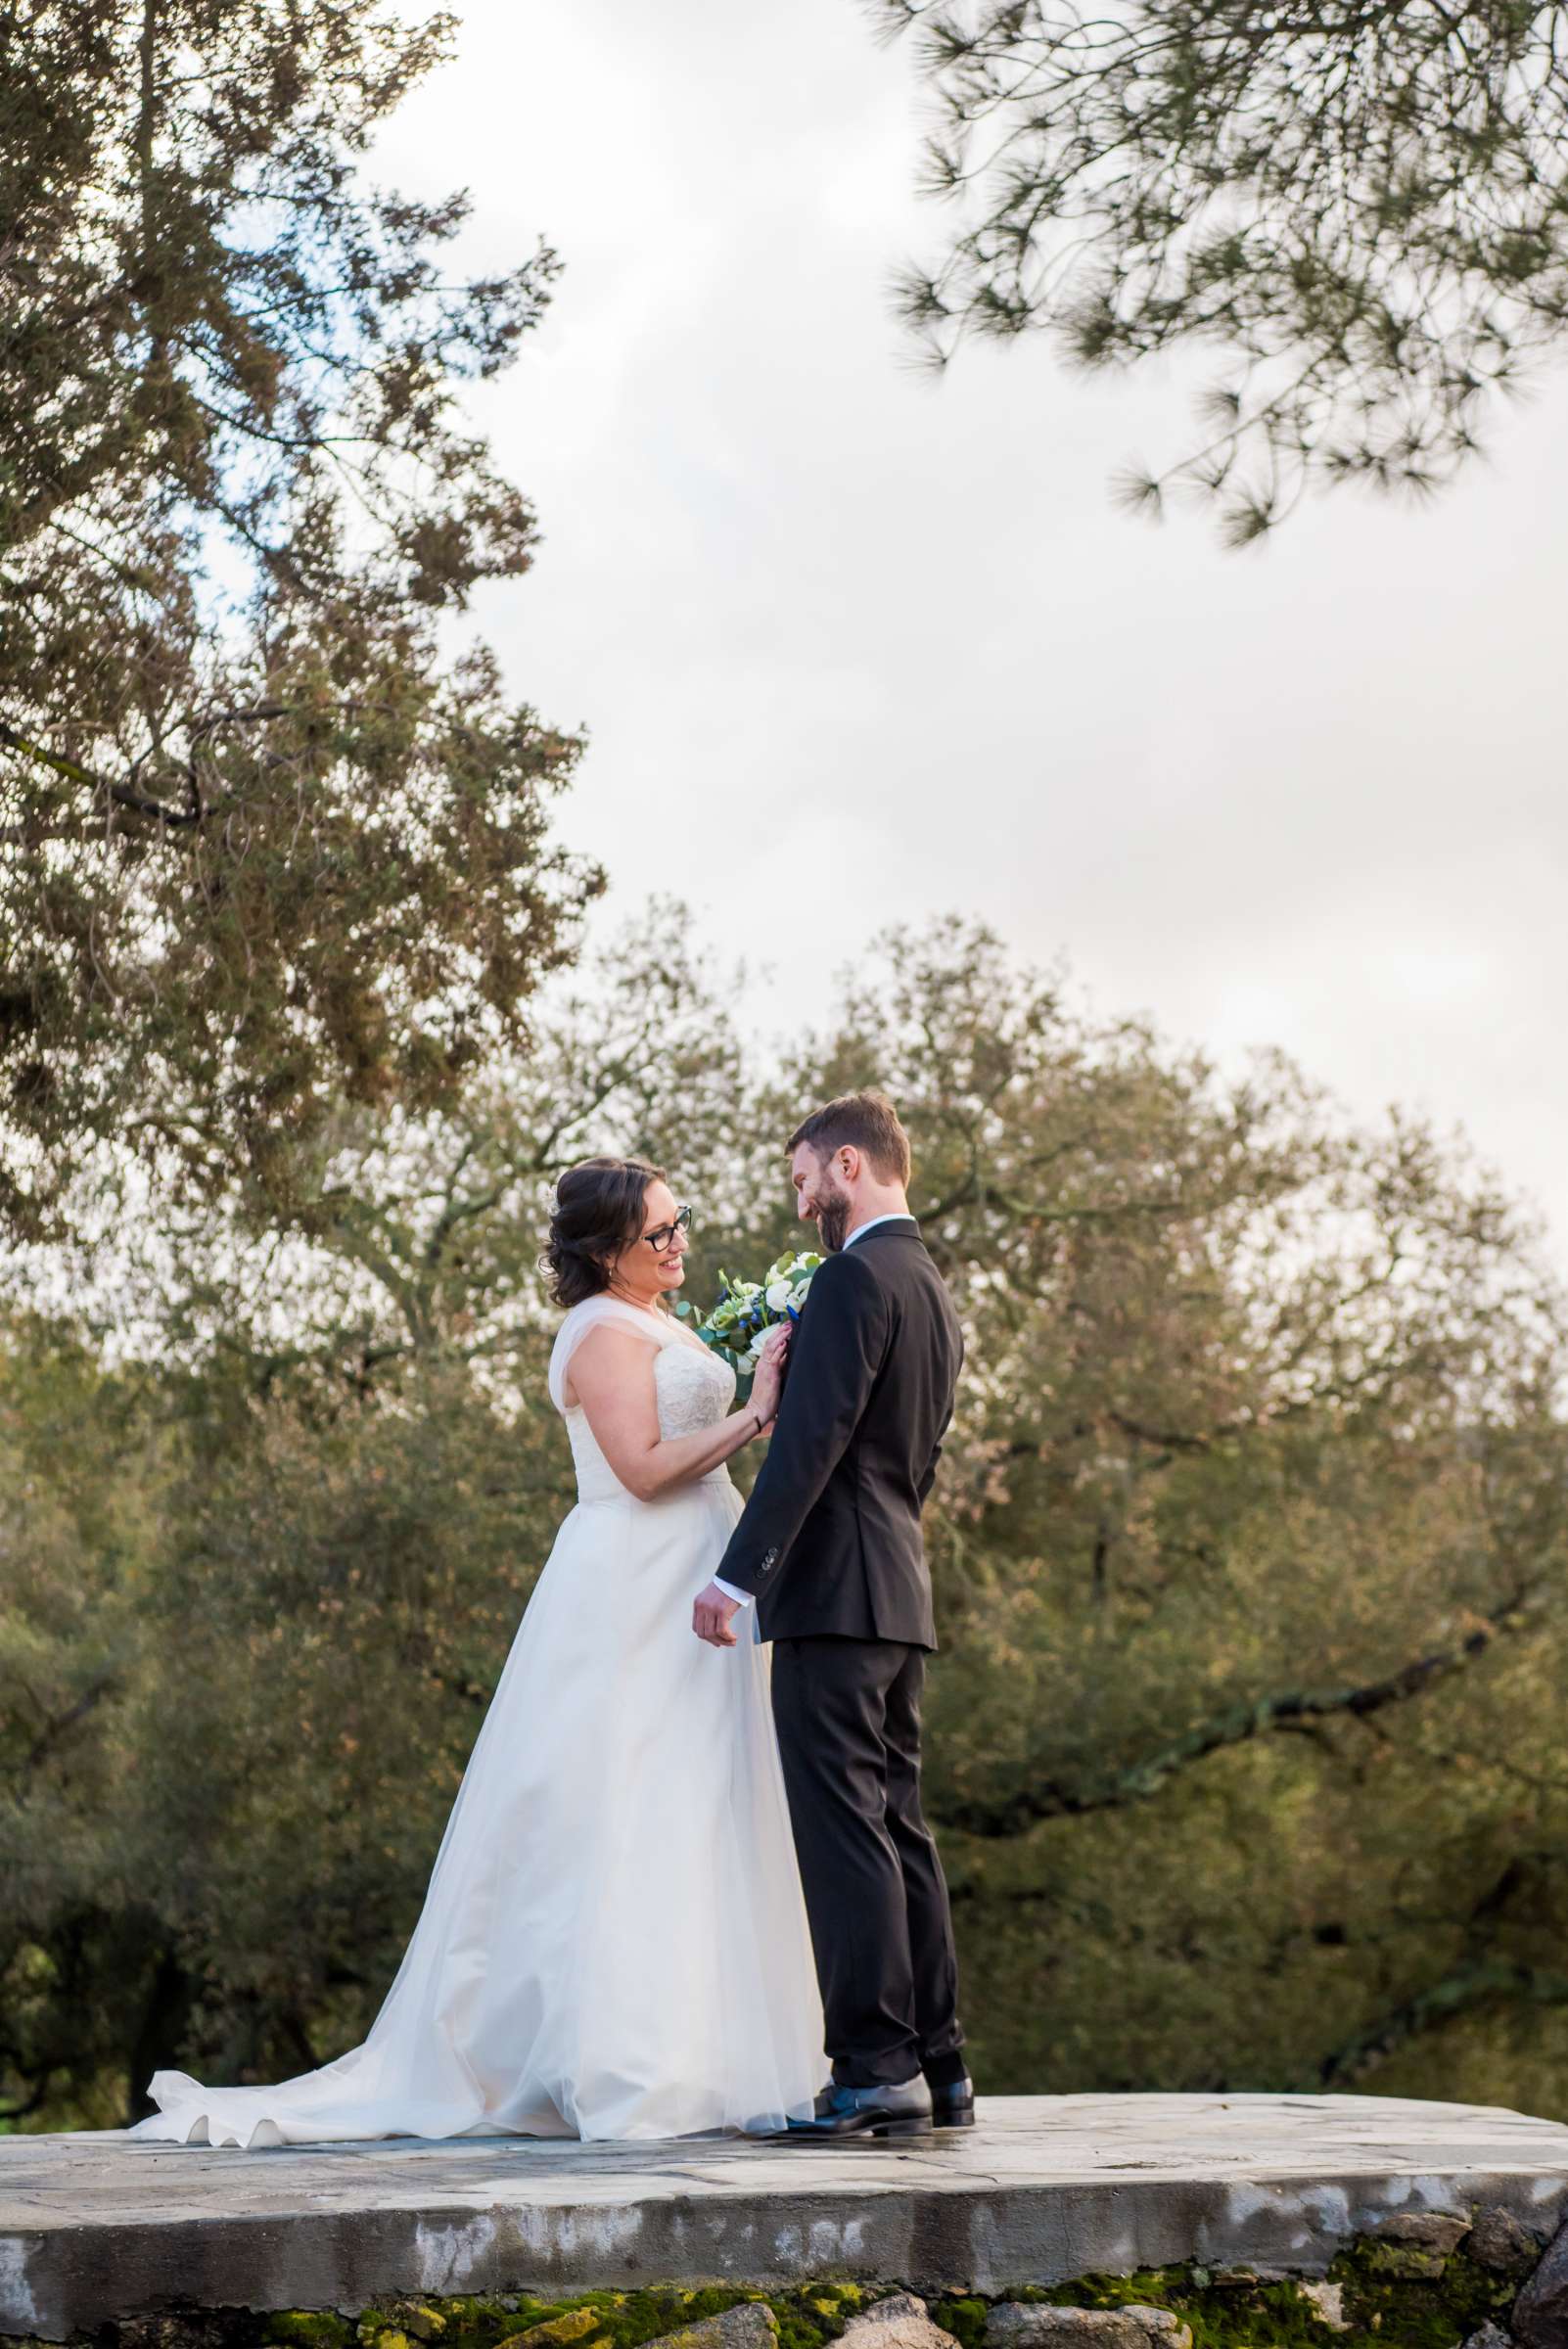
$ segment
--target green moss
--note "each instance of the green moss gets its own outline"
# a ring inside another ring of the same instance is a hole
[[[934,2322],[953,2336],[962,2349],[981,2349],[989,2311],[989,2302],[977,2297],[953,2297],[934,2301],[929,2304]]]
[[[1190,2328],[1195,2349],[1333,2349],[1338,2342],[1350,2349],[1350,2335],[1334,2332],[1292,2281],[1266,2281],[1245,2271],[1213,2271],[1185,2265],[1140,2271],[1130,2275],[1092,2274],[1052,2287],[1029,2286],[1003,2296],[1020,2301],[1087,2308],[1113,2308],[1135,2304],[1167,2309]]]
[[[822,2345],[838,2338],[851,2319],[891,2287],[868,2287],[846,2281],[814,2280],[807,2284],[766,2296],[778,2322],[781,2349],[822,2349]]]
[[[933,2298],[930,2313],[963,2349],[982,2349],[990,2310],[996,2299],[1109,2309],[1135,2303],[1167,2309],[1191,2330],[1194,2349],[1453,2349],[1489,2317],[1504,2323],[1518,2284],[1454,2252],[1440,2262],[1441,2273],[1408,2273],[1411,2262],[1387,2257],[1397,2244],[1369,2239],[1347,2247],[1334,2261],[1327,2280],[1340,2286],[1346,2330],[1334,2330],[1295,2281],[1262,2280],[1245,2268],[1211,2270],[1196,2264],[1146,2270],[1128,2276],[1093,2274],[1052,2286],[1025,2285],[988,2298],[975,2294]],[[179,2339],[190,2349],[635,2349],[746,2302],[765,2302],[774,2312],[781,2349],[828,2349],[853,2316],[904,2283],[816,2279],[771,2294],[749,2286],[657,2284],[633,2290],[603,2289],[551,2299],[526,2294],[389,2298],[351,2321],[334,2312],[293,2311],[252,2318],[231,2310],[187,2320]],[[138,2349],[134,2327],[126,2327],[124,2343],[106,2335],[76,2349]]]
[[[395,2336],[413,2333],[415,2310],[445,2319],[438,2349],[629,2349],[684,2329],[743,2302],[769,2300],[779,2324],[781,2349],[820,2349],[870,2297],[862,2286],[817,2281],[770,2297],[755,2287],[656,2285],[632,2291],[599,2290],[552,2300],[522,2293],[497,2299],[471,2298],[420,2303],[389,2302],[363,2313],[357,2327],[361,2349],[400,2349]]]
[[[1056,2286],[1024,2286],[997,2298],[1087,2308],[1115,2308],[1134,2303],[1167,2309],[1191,2328],[1194,2349],[1334,2349],[1373,2341],[1397,2349],[1453,2349],[1489,2317],[1503,2323],[1517,2286],[1455,2253],[1443,2262],[1441,2274],[1409,2274],[1381,2256],[1390,2245],[1359,2242],[1336,2257],[1326,2280],[1342,2285],[1345,2331],[1333,2329],[1293,2280],[1264,2280],[1244,2270],[1211,2271],[1195,2266],[1151,2269],[1130,2275],[1089,2275]],[[967,2349],[981,2349],[988,2303],[974,2298],[934,2302],[932,2314]]]
[[[1480,2266],[1459,2251],[1446,2257],[1441,2276],[1425,2279],[1391,2274],[1377,2255],[1391,2246],[1360,2242],[1339,2253],[1329,2274],[1345,2285],[1344,2315],[1357,2332],[1368,2331],[1399,2349],[1451,2349],[1491,2317],[1506,2327],[1506,2317],[1519,2284]]]
[[[267,2318],[263,2336],[264,2342],[286,2345],[286,2349],[345,2349],[354,2337],[354,2326],[335,2311],[290,2311],[273,2313]]]
[[[1446,2256],[1431,2248],[1419,2245],[1393,2241],[1373,2243],[1366,2248],[1366,2272],[1385,2276],[1408,2279],[1434,2280],[1444,2277],[1446,2269]]]
[[[570,2345],[604,2331],[604,2317],[597,2308],[590,2306],[571,2310],[558,2317],[539,2322],[509,2337],[520,2343],[530,2344],[531,2349],[570,2349]]]

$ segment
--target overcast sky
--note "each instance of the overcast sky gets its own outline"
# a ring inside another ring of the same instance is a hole
[[[520,258],[542,233],[566,262],[546,323],[475,410],[539,513],[544,537],[532,575],[486,600],[481,617],[520,696],[593,738],[559,830],[611,867],[613,917],[658,889],[687,896],[723,943],[770,919],[778,990],[757,995],[761,1021],[830,1012],[834,971],[887,922],[953,908],[985,917],[1031,959],[1065,957],[1101,1011],[1140,1011],[1232,1066],[1250,1041],[1280,1043],[1360,1114],[1399,1099],[1453,1126],[1545,1217],[1568,1267],[1567,843],[1562,749],[1566,375],[1493,419],[1490,459],[1425,511],[1343,492],[1308,504],[1260,551],[1222,554],[1204,515],[1149,527],[1112,506],[1106,481],[1130,456],[1165,464],[1191,444],[1193,373],[1070,377],[1040,338],[965,351],[939,381],[915,372],[886,294],[896,264],[938,253],[945,214],[913,192],[920,120],[909,48],[875,46],[854,0],[742,7],[736,0],[473,0],[457,57],[399,115],[377,171],[422,193],[467,183],[476,201],[470,265]]]

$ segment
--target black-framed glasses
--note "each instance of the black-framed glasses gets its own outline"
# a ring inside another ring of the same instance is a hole
[[[680,1207],[673,1221],[663,1225],[650,1232],[639,1235],[657,1254],[665,1252],[671,1245],[676,1231],[687,1232],[691,1226],[693,1210],[689,1204]]]

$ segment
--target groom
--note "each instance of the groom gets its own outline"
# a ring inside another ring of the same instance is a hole
[[[771,1697],[823,2004],[832,2076],[809,2122],[791,2123],[791,2136],[830,2142],[863,2133],[912,2135],[974,2121],[956,2008],[956,1967],[946,1886],[920,1802],[920,1703],[926,1653],[937,1645],[919,1520],[951,1410],[963,1345],[956,1313],[907,1205],[910,1145],[890,1100],[869,1090],[837,1098],[803,1122],[788,1143],[799,1217],[816,1221],[824,1256],[792,1340],[790,1369],[767,1456],[715,1578],[694,1604],[694,1630],[715,1646],[736,1644],[730,1623],[743,1604],[758,1604],[761,1635],[772,1641]]]

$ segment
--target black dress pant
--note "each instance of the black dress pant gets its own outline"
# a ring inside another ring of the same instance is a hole
[[[837,2085],[862,2087],[899,2084],[927,2068],[937,2082],[956,2080],[964,2071],[956,2004],[956,1964],[948,1900],[941,1864],[920,1807],[920,1706],[926,1651],[905,1643],[815,1635],[772,1641],[772,1704],[824,2010],[826,2047]]]

